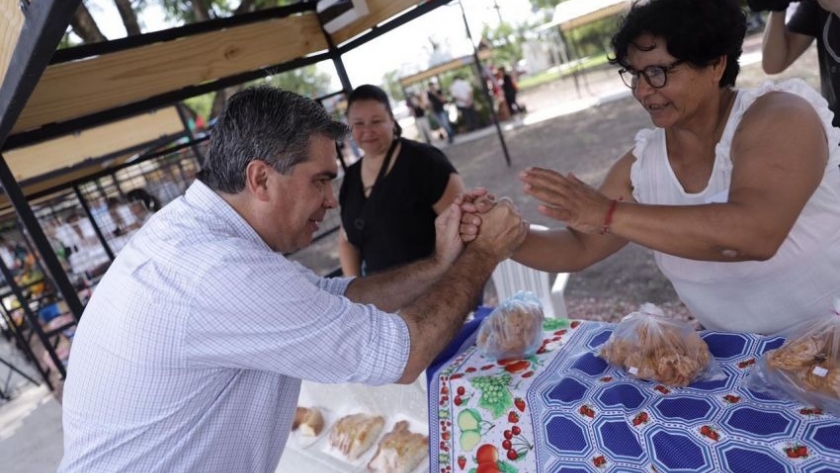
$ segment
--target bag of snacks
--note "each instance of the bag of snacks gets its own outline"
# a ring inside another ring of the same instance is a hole
[[[777,349],[766,352],[757,362],[757,367],[751,375],[748,385],[751,389],[768,393],[778,398],[792,398],[840,416],[840,297],[834,300],[833,308],[826,316],[805,321],[788,330],[775,335],[786,338],[785,343]]]
[[[600,356],[614,366],[620,367],[636,378],[659,382],[670,386],[681,387],[700,380],[712,380],[725,375],[719,365],[713,358],[706,344],[692,326],[687,323],[666,318],[662,310],[653,304],[647,303],[642,305],[639,311],[629,314],[623,318],[601,350]]]
[[[485,318],[478,329],[477,344],[479,351],[483,356],[495,360],[511,358],[523,358],[535,354],[542,342],[542,328],[544,317],[543,308],[537,296],[530,292],[521,291],[517,293],[505,301]]]

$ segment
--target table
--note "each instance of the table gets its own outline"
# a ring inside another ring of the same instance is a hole
[[[447,356],[436,360],[429,372],[431,472],[505,473],[668,472],[840,472],[840,419],[814,408],[789,401],[781,401],[747,389],[745,383],[758,355],[782,345],[783,339],[753,335],[705,331],[700,333],[727,375],[720,381],[695,383],[685,388],[669,388],[658,383],[635,380],[596,356],[613,331],[614,324],[548,318],[544,326],[544,349],[530,358],[502,365],[483,358],[475,348],[477,322],[463,331]]]

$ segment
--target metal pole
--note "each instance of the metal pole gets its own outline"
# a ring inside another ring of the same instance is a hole
[[[462,16],[465,26],[467,36],[473,47],[473,55],[477,71],[481,80],[481,89],[490,110],[493,120],[501,145],[507,166],[511,167],[511,160],[497,115],[493,105],[492,97],[487,89],[486,80],[482,71],[480,59],[478,55],[478,51],[473,40],[463,5],[463,0],[459,0],[458,4],[461,10]]]
[[[191,143],[191,148],[196,157],[199,159],[200,163],[204,163],[204,157],[198,146],[195,142],[195,138],[192,130],[189,126],[189,124],[186,114],[185,107],[182,102],[175,105],[177,110],[180,118],[184,127],[185,132]]]
[[[14,276],[4,262],[0,257],[0,271],[17,299],[27,321],[35,333],[52,360],[63,379],[67,375],[62,362],[58,357],[43,330],[37,317],[32,311],[29,306],[28,299],[24,296],[22,291],[18,284],[14,281]],[[37,358],[34,363],[39,366],[39,370],[48,386],[53,389],[52,385],[49,380],[49,375],[47,370],[41,370]]]
[[[73,315],[77,320],[81,317],[83,306],[74,288],[59,261],[22,191],[4,158],[0,154],[0,181],[10,201],[14,207],[20,219],[39,252],[44,263]]]
[[[94,217],[86,200],[77,185],[73,187],[76,196],[80,203],[87,217],[90,221],[95,233],[108,257],[112,261],[114,262],[115,256]]]
[[[49,373],[43,370],[41,366],[29,345],[14,322],[13,318],[9,315],[4,306],[0,304],[2,311],[2,315],[20,348],[26,356],[35,366],[42,378],[51,390],[53,389],[49,379]],[[40,385],[36,381],[35,385]]]

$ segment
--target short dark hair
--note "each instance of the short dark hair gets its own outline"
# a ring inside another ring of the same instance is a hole
[[[267,86],[258,86],[246,89],[235,94],[228,100],[213,129],[208,152],[198,178],[212,189],[234,195],[245,188],[245,171],[251,161],[262,160],[281,173],[286,174],[295,165],[308,159],[310,139],[315,135],[322,135],[337,141],[348,133],[347,125],[332,119],[323,107],[316,102],[289,91]]]
[[[647,2],[636,2],[628,13],[621,21],[618,32],[611,38],[614,57],[610,58],[610,63],[625,66],[629,48],[641,35],[646,34],[663,38],[666,42],[669,54],[694,66],[703,67],[711,65],[721,56],[727,56],[726,68],[719,82],[720,87],[734,86],[740,69],[739,60],[746,31],[746,14],[735,0],[651,0]]]
[[[396,137],[400,137],[402,133],[402,129],[399,123],[394,117],[389,98],[382,88],[373,85],[365,84],[354,89],[350,94],[348,98],[348,112],[353,103],[363,100],[372,100],[381,103],[385,108],[387,112],[395,124],[394,134]]]

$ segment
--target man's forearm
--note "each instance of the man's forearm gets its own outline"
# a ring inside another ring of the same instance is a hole
[[[446,264],[439,262],[432,257],[366,277],[356,279],[348,286],[345,296],[355,302],[374,305],[381,310],[389,312],[395,312],[413,302],[419,296],[427,291],[441,276],[447,269]]]
[[[473,308],[476,300],[497,263],[493,256],[468,246],[448,271],[433,285],[429,291],[401,310],[400,315],[407,323],[411,336],[412,349],[402,382],[410,382],[418,376],[446,346],[454,337],[462,326],[467,315]]]

